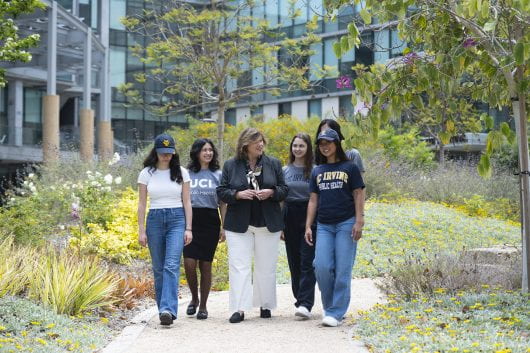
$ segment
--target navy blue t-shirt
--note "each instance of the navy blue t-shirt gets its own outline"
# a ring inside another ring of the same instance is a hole
[[[358,168],[352,161],[344,161],[336,163],[319,165],[313,169],[310,180],[310,191],[319,194],[317,213],[318,211],[318,215],[317,219],[319,223],[332,224],[339,223],[355,216],[355,207],[352,190],[365,187],[362,177]]]

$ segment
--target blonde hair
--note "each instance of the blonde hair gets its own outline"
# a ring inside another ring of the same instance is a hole
[[[266,143],[265,137],[262,132],[252,127],[248,127],[241,132],[238,138],[237,146],[236,151],[236,159],[248,159],[248,145],[257,141],[260,137],[263,141],[265,145]]]

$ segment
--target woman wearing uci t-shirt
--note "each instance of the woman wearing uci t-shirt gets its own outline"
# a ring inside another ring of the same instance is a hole
[[[139,243],[143,246],[148,245],[151,257],[154,276],[156,300],[159,311],[159,317],[162,325],[170,325],[177,316],[178,302],[178,293],[180,266],[180,260],[184,246],[190,243],[192,239],[192,211],[190,199],[190,178],[187,170],[180,166],[179,156],[176,152],[174,139],[165,133],[155,137],[154,146],[144,162],[144,168],[140,173],[138,179],[139,200],[138,207]],[[146,220],[145,215],[148,196],[150,200],[150,209]]]
[[[184,264],[187,280],[192,296],[191,301],[187,308],[187,315],[192,316],[197,312],[197,319],[203,320],[208,318],[208,313],[206,305],[210,290],[212,279],[212,263],[218,242],[224,241],[224,232],[221,228],[221,220],[219,216],[219,209],[223,220],[226,210],[226,205],[218,200],[216,193],[216,187],[220,184],[221,172],[218,159],[218,153],[212,141],[205,138],[201,138],[194,141],[190,151],[190,160],[188,166],[191,182],[191,202],[194,216],[192,223],[194,237],[192,242],[184,248]],[[197,265],[201,273],[200,280],[200,301],[198,288]]]
[[[364,213],[365,186],[358,168],[354,163],[347,158],[341,145],[340,138],[335,130],[327,129],[319,134],[316,142],[315,161],[317,165],[312,172],[310,180],[310,197],[307,213],[305,237],[308,244],[313,245],[313,232],[311,228],[317,211],[317,238],[314,263],[316,279],[320,289],[324,312],[323,325],[334,327],[340,324],[348,308],[350,300],[350,290],[352,269],[355,258],[357,242],[362,237],[362,228],[364,224]]]

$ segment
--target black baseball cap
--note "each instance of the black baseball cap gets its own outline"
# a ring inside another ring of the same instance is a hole
[[[340,138],[336,131],[332,129],[329,129],[325,130],[320,133],[319,134],[317,138],[317,143],[321,140],[323,139],[329,141],[335,141],[340,142]]]
[[[157,153],[170,153],[174,154],[175,152],[175,143],[174,138],[167,134],[160,134],[155,138],[154,145]]]

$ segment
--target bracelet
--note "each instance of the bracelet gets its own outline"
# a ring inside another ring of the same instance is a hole
[[[192,229],[190,228],[186,228],[185,231],[192,231]]]

